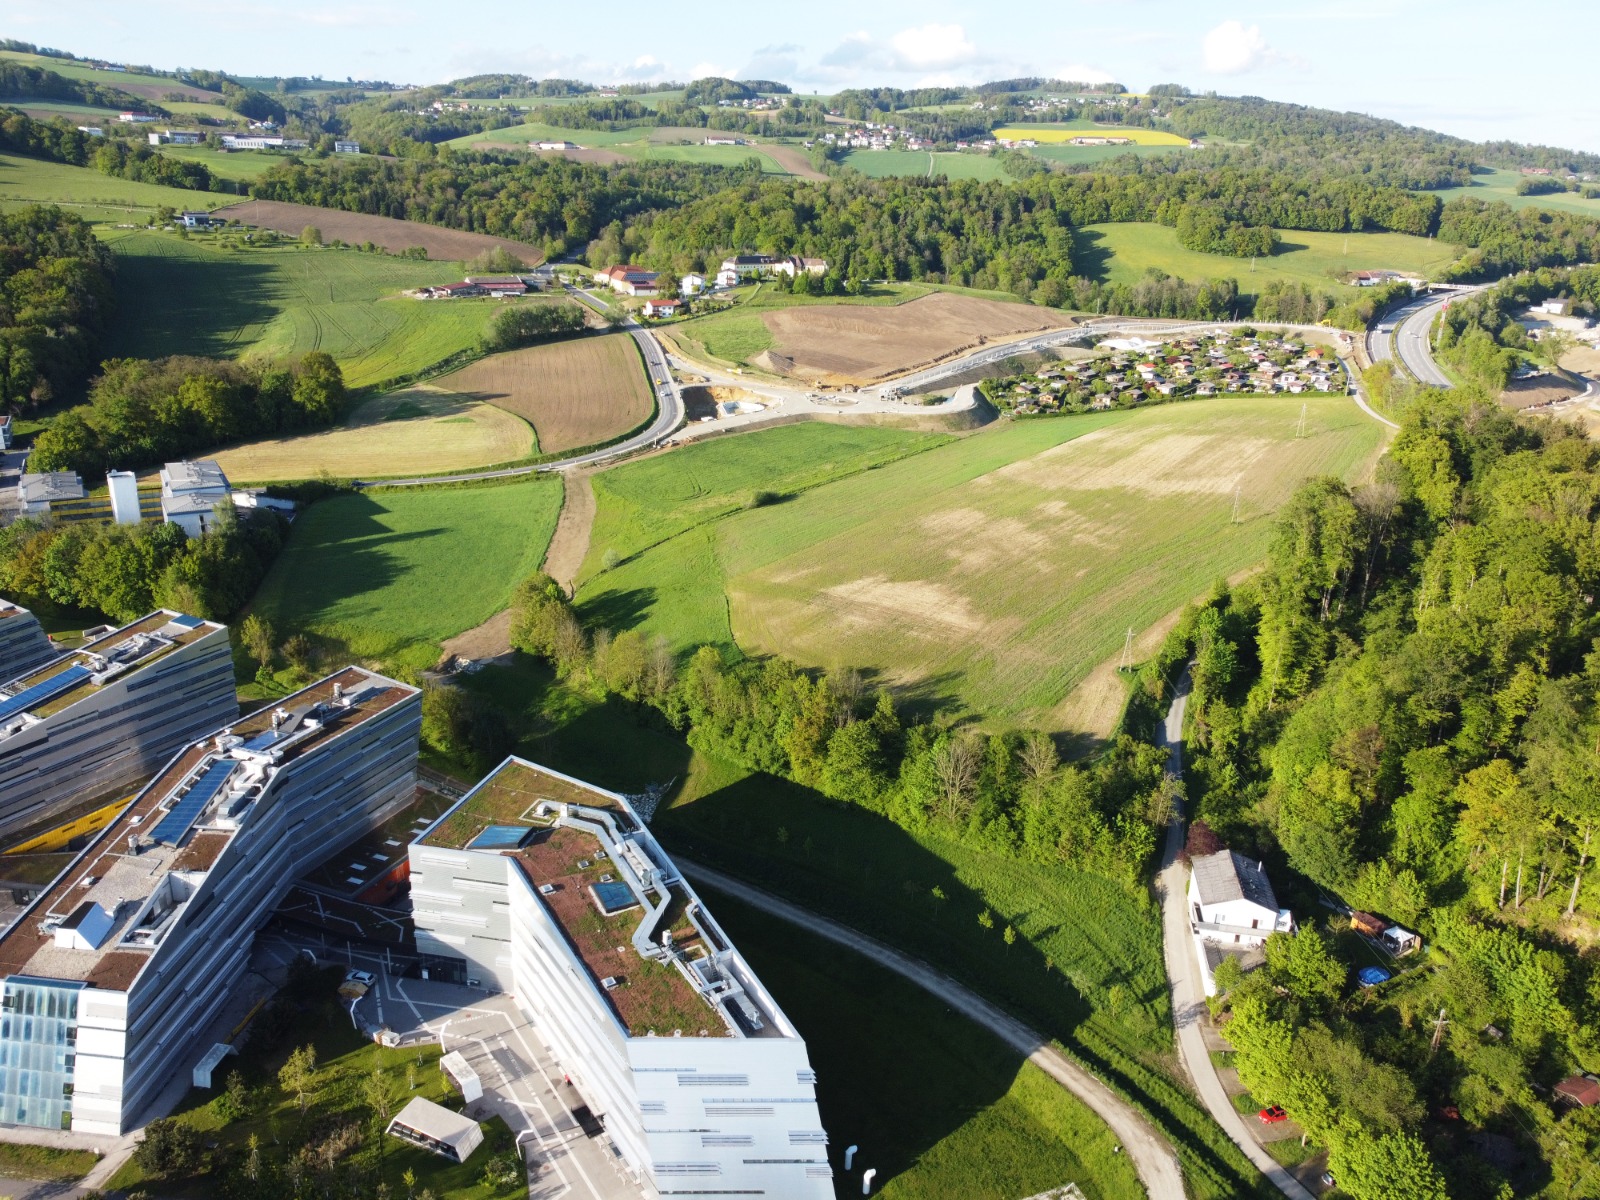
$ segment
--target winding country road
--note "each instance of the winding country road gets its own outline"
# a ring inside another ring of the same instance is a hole
[[[1314,1200],[1313,1194],[1271,1157],[1249,1130],[1242,1115],[1233,1106],[1206,1048],[1201,1023],[1206,1014],[1204,994],[1187,909],[1187,869],[1181,859],[1187,827],[1180,806],[1169,825],[1156,890],[1162,907],[1164,954],[1169,978],[1177,1048],[1184,1067],[1197,1093],[1214,1119],[1271,1183],[1292,1200]],[[1179,682],[1161,732],[1169,752],[1169,772],[1182,777],[1182,726],[1191,683],[1187,669]]]
[[[1086,1069],[1053,1046],[1047,1038],[931,966],[870,937],[715,870],[677,857],[675,862],[691,880],[731,896],[752,907],[857,952],[914,983],[994,1033],[1091,1108],[1109,1127],[1121,1142],[1151,1200],[1183,1200],[1185,1194],[1179,1162],[1169,1143],[1141,1113]]]

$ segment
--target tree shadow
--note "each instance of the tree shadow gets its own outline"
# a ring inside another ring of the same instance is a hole
[[[1010,895],[1005,913],[991,912],[992,898],[966,883],[953,865],[887,817],[862,806],[837,802],[799,785],[767,775],[750,774],[689,802],[672,806],[657,815],[652,828],[671,854],[733,875],[930,963],[1023,1021],[1048,1041],[1056,1039],[1120,1092],[1141,1106],[1168,1137],[1185,1151],[1186,1167],[1227,1182],[1231,1194],[1250,1195],[1252,1183],[1171,1107],[1181,1089],[1138,1048],[1113,1049],[1113,1041],[1138,1043],[1149,1034],[1107,1039],[1103,1017],[1093,1032],[1084,1028],[1096,1011],[1078,983],[1083,964],[1052,962],[1041,948],[1065,922],[1052,923],[1024,886]],[[1114,962],[1100,986],[1121,985],[1127,1007],[1116,1019],[1134,1024],[1170,1020],[1164,969],[1134,974]],[[882,1136],[902,1139],[873,1158],[882,1182],[903,1170],[951,1130],[893,1122],[881,1125]],[[836,1116],[860,1120],[859,1108],[840,1093],[856,1085],[847,1079],[820,1085],[825,1117],[835,1135],[829,1155],[839,1170],[843,1146],[857,1139],[833,1123]],[[1008,943],[1003,933],[1008,924],[1028,933]],[[815,1036],[831,1036],[825,1024]],[[1018,863],[1019,879],[1030,868]]]
[[[610,588],[583,599],[577,606],[576,611],[583,624],[590,628],[603,628],[616,632],[631,630],[644,622],[656,600],[657,592],[654,587],[627,589]]]
[[[1101,282],[1106,282],[1113,254],[1102,232],[1075,227],[1071,232],[1073,273]]]
[[[265,325],[284,310],[272,300],[278,276],[273,264],[225,254],[190,255],[119,253],[115,283],[117,310],[103,345],[103,357],[158,357],[181,354],[228,358],[240,349],[240,332],[247,327]]]

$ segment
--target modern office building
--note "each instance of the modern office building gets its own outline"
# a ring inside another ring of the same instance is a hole
[[[328,851],[388,818],[414,795],[421,694],[414,688],[352,666],[183,749],[0,939],[0,1123],[115,1135],[125,1131],[172,1078],[189,1071],[204,1048],[201,1040],[245,967],[254,934],[276,908],[294,877],[327,856]]]
[[[759,1195],[832,1200],[834,1191],[811,1069],[801,1037],[624,798],[512,757],[420,835],[409,849],[418,949],[431,975],[512,993],[584,1099],[646,1195]]]
[[[98,638],[0,686],[0,835],[97,799],[109,802],[130,793],[187,742],[236,718],[238,711],[227,627],[167,610],[160,610]]]
[[[8,680],[37,669],[57,656],[58,652],[45,633],[36,617],[26,609],[0,598],[0,680]]]

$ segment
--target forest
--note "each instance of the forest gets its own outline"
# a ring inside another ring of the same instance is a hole
[[[36,409],[59,397],[70,396],[97,363],[96,347],[112,308],[112,254],[82,219],[55,207],[31,206],[0,215],[0,412]]]
[[[1226,845],[1264,860],[1301,921],[1298,934],[1269,943],[1265,971],[1218,978],[1239,1072],[1259,1104],[1280,1103],[1330,1155],[1341,1189],[1356,1196],[1493,1197],[1550,1186],[1552,1196],[1600,1195],[1592,1169],[1600,1128],[1593,1112],[1562,1113],[1547,1101],[1550,1086],[1575,1070],[1600,1068],[1600,959],[1583,949],[1600,915],[1592,862],[1600,819],[1600,614],[1600,450],[1578,431],[1551,421],[1517,420],[1471,388],[1415,395],[1375,480],[1352,489],[1334,479],[1309,481],[1282,514],[1264,571],[1187,614],[1164,654],[1175,665],[1193,657],[1186,781],[1196,817]],[[1353,934],[1317,902],[1328,895],[1420,931],[1433,948],[1427,963],[1368,993],[1346,982]],[[1478,1154],[1486,1134],[1516,1147],[1510,1157]]]
[[[88,403],[64,411],[35,438],[29,466],[34,471],[75,470],[87,476],[109,468],[133,469],[182,458],[191,453],[248,438],[282,434],[331,425],[343,415],[346,394],[340,369],[328,353],[315,350],[288,367],[189,357],[109,360],[90,387]]]

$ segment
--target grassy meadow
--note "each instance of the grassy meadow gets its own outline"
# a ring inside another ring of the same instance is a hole
[[[146,224],[156,209],[165,206],[178,210],[217,208],[229,202],[228,196],[131,181],[109,176],[92,169],[0,154],[0,206],[8,210],[28,204],[57,204],[96,224]]]
[[[398,295],[403,289],[458,278],[456,265],[415,261],[345,249],[310,249],[292,245],[260,249],[224,247],[213,234],[202,240],[155,232],[129,231],[111,241],[118,256],[118,313],[104,347],[105,357],[186,354],[231,357],[255,355],[284,360],[316,349],[330,353],[341,365],[348,385],[359,387],[418,372],[474,346],[499,301],[422,302]]]
[[[1176,229],[1158,224],[1133,222],[1083,226],[1074,230],[1074,272],[1111,283],[1134,283],[1150,269],[1191,280],[1234,278],[1243,292],[1256,294],[1269,281],[1286,280],[1340,292],[1346,287],[1337,281],[1343,274],[1364,269],[1389,269],[1426,275],[1454,261],[1460,248],[1426,238],[1394,233],[1331,233],[1279,230],[1280,246],[1272,256],[1253,261],[1192,251],[1179,245]]]
[[[1445,202],[1461,197],[1468,197],[1487,202],[1503,202],[1517,209],[1533,207],[1576,213],[1593,218],[1600,217],[1600,199],[1586,199],[1576,192],[1559,192],[1542,195],[1519,196],[1515,190],[1523,176],[1517,171],[1477,168],[1468,188],[1431,189]]]
[[[780,653],[814,667],[852,666],[899,688],[904,699],[1052,726],[1053,712],[1095,666],[1117,650],[1129,626],[1141,630],[1263,555],[1275,510],[1306,475],[1362,475],[1381,443],[1381,429],[1342,398],[1252,397],[1000,425],[958,441],[901,442],[897,453],[924,452],[866,470],[851,462],[834,466],[838,478],[764,507],[734,510],[752,486],[784,491],[783,478],[829,461],[838,428],[811,424],[751,434],[616,468],[596,478],[598,510],[580,601],[602,623],[663,634],[680,648],[704,641],[752,653]],[[767,483],[755,484],[710,456],[732,444],[765,467]],[[624,557],[612,570],[595,569],[607,548]],[[1294,436],[1305,403],[1306,437]],[[690,503],[704,503],[705,517],[695,519]]]
[[[757,143],[734,146],[707,146],[702,139],[713,131],[685,128],[631,128],[614,131],[563,128],[537,122],[527,123],[469,134],[445,144],[462,147],[497,146],[526,149],[528,143],[538,141],[568,141],[586,149],[604,150],[635,161],[662,160],[725,166],[738,166],[751,157],[760,158],[764,172],[775,174],[789,174],[787,168]]]
[[[396,666],[423,668],[438,660],[440,641],[478,625],[507,606],[514,585],[540,568],[564,497],[559,480],[536,477],[495,486],[370,492],[336,497],[313,505],[297,521],[290,538],[255,598],[253,609],[281,630],[304,631],[319,640],[335,659],[381,660]]]

